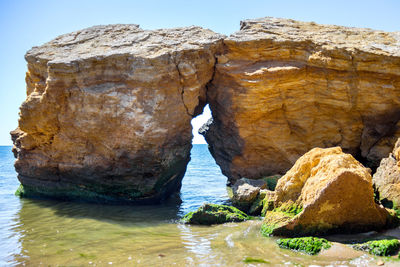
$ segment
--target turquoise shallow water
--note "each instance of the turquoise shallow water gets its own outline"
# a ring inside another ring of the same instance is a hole
[[[259,230],[261,221],[252,221],[205,227],[181,225],[177,222],[184,214],[195,209],[205,202],[220,203],[228,203],[225,178],[209,153],[206,145],[193,145],[192,158],[183,181],[181,193],[162,205],[146,206],[118,206],[31,199],[20,199],[13,194],[19,185],[13,166],[14,159],[10,147],[0,147],[0,266],[179,266],[245,266],[244,259],[250,257],[266,260],[272,266],[374,266],[377,259],[361,252],[357,252],[343,245],[336,245],[331,249],[317,256],[311,256],[280,249],[275,244],[276,238],[265,238],[260,235]],[[390,231],[391,235],[400,236],[397,229]],[[396,266],[396,262],[387,262],[385,266]],[[331,237],[340,240],[349,237]]]

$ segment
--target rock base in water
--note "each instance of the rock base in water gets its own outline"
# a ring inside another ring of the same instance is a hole
[[[206,225],[219,224],[230,222],[241,222],[250,219],[248,215],[236,208],[230,206],[214,204],[209,204],[205,203],[197,211],[191,212],[187,214],[182,218],[182,222],[190,224]]]
[[[394,255],[398,252],[400,247],[400,243],[399,240],[395,239],[385,239],[383,240],[377,240],[369,241],[364,243],[358,244],[353,245],[352,247],[357,250],[366,251],[371,254],[373,255],[380,256],[389,256]]]
[[[11,133],[14,145],[13,152],[17,159],[15,165],[19,180],[24,187],[23,196],[45,196],[59,199],[110,202],[155,203],[179,191],[190,157],[192,134],[191,119],[202,112],[206,99],[206,86],[213,77],[216,54],[222,46],[223,35],[198,27],[152,30],[143,30],[137,25],[119,25],[96,26],[60,36],[44,45],[32,48],[25,56],[28,63],[27,81],[27,98],[20,108],[19,127]]]

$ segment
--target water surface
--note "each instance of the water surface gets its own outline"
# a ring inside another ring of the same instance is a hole
[[[227,203],[226,180],[210,155],[206,145],[193,145],[192,158],[185,176],[180,196],[172,198],[165,204],[154,206],[118,206],[65,202],[49,200],[21,199],[13,195],[19,184],[13,166],[13,157],[10,147],[0,147],[0,266],[128,266],[254,266],[258,264],[246,264],[242,261],[247,257],[262,259],[269,262],[271,266],[374,266],[378,259],[367,254],[354,251],[344,245],[335,245],[334,249],[329,250],[317,256],[310,256],[278,248],[275,243],[276,238],[265,238],[260,235],[259,230],[261,221],[252,221],[204,227],[182,225],[177,222],[183,214],[198,208],[203,202]],[[400,237],[399,229],[391,230],[390,235]],[[387,262],[385,266],[396,266],[396,262]],[[343,240],[349,237],[335,236],[336,240]]]

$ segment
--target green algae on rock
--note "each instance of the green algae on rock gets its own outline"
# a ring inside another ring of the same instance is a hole
[[[249,257],[245,257],[247,258],[243,259],[243,262],[247,264],[256,263],[256,264],[260,263],[269,264],[269,262],[263,259]]]
[[[276,241],[280,248],[290,249],[292,250],[304,252],[308,254],[313,255],[317,254],[323,249],[328,249],[331,247],[331,243],[325,239],[321,238],[313,237],[303,237],[299,238],[291,238],[279,239]]]
[[[248,215],[236,208],[231,206],[205,203],[196,211],[190,212],[183,217],[181,221],[188,224],[206,225],[219,224],[230,222],[241,222],[250,219]]]
[[[363,243],[353,245],[352,247],[357,250],[366,251],[371,254],[378,256],[390,256],[396,254],[399,250],[400,246],[400,242],[396,239],[384,239],[382,240],[374,240]]]
[[[273,234],[281,234],[280,228],[284,229],[287,222],[291,220],[302,211],[302,207],[294,203],[286,203],[286,204],[265,213],[265,217],[263,223],[261,227],[261,232],[263,236],[269,236]]]

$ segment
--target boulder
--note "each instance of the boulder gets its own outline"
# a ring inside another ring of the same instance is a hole
[[[224,205],[212,204],[205,203],[196,211],[188,213],[182,218],[182,222],[189,224],[205,225],[220,224],[230,222],[241,222],[250,219],[248,215],[234,207]]]
[[[327,25],[268,17],[241,21],[241,30],[224,39],[225,52],[218,57],[214,78],[207,91],[207,97],[214,118],[203,129],[203,133],[218,164],[231,183],[243,177],[255,179],[278,173],[283,174],[290,169],[299,157],[314,147],[329,147],[340,146],[346,152],[361,159],[372,167],[377,167],[381,158],[386,157],[400,133],[400,32],[391,33],[366,29]]]
[[[391,208],[400,209],[400,151],[400,138],[396,143],[392,152],[387,158],[382,159],[381,163],[376,172],[373,176],[373,181],[375,188],[378,192],[379,200],[385,205]]]
[[[245,212],[249,212],[249,210],[252,205],[258,198],[259,193],[260,189],[264,189],[267,187],[267,183],[262,180],[255,180],[244,178],[240,178],[232,187],[232,196],[231,198],[234,206]]]
[[[92,201],[121,202],[157,202],[180,189],[182,179],[190,158],[192,134],[191,119],[201,112],[206,100],[206,86],[213,76],[216,52],[222,47],[222,35],[194,26],[190,27],[149,31],[141,29],[138,25],[120,25],[96,26],[60,36],[44,45],[32,48],[25,57],[28,63],[28,71],[26,76],[27,98],[20,108],[19,127],[11,133],[14,144],[13,150],[17,159],[15,165],[19,180],[23,186],[23,196],[47,196],[64,199],[80,199]]]
[[[295,164],[278,182],[275,192],[274,209],[266,212],[262,228],[263,234],[267,235],[271,234],[275,235],[290,236],[323,235],[332,233],[359,232],[382,229],[391,225],[394,219],[388,211],[374,202],[374,194],[370,169],[366,168],[349,154],[343,153],[340,147],[323,149],[316,147],[298,159]]]

